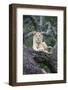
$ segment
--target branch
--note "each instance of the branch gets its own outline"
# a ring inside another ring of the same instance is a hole
[[[33,32],[24,32],[23,34],[24,38],[28,38],[29,36],[33,35]]]

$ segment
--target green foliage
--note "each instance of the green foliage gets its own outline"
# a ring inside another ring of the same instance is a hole
[[[33,31],[37,31],[39,30],[35,29],[35,25],[28,15],[24,15],[23,18],[23,32],[28,32],[28,33]],[[43,16],[43,21],[44,29],[45,33],[48,29],[48,25],[45,24],[48,22],[52,23],[51,24],[51,27],[54,26],[56,29],[57,31],[57,17],[51,16]],[[44,42],[46,42],[48,46],[54,47],[53,46],[55,45],[57,38],[58,37],[53,35],[45,36],[44,34]],[[27,38],[24,38],[24,43],[27,47],[31,47],[32,49],[33,40],[33,36],[31,36]],[[41,68],[47,69],[48,71],[48,65],[44,63],[40,63],[38,66]],[[34,16],[38,21],[37,23],[39,24],[39,22],[41,20],[39,20],[40,16]],[[52,29],[53,28],[51,28],[51,29]],[[51,34],[52,34],[52,33],[51,32]]]
[[[44,16],[44,20],[43,21],[45,25],[45,22],[50,22],[52,26],[53,25],[57,26],[57,17],[51,16]]]
[[[35,28],[35,26],[33,22],[28,15],[24,15],[23,18],[23,30],[24,32],[28,32],[37,31]],[[51,26],[55,26],[57,30],[57,17],[51,16],[43,16],[43,25],[45,26],[44,31],[47,31],[48,25],[45,24],[48,22],[52,23],[51,24]],[[45,36],[44,34],[44,40],[47,44],[48,46],[52,46],[53,47],[55,45],[57,38],[54,38],[57,36]],[[27,47],[32,47],[33,41],[33,36],[30,37],[26,38],[28,39],[24,39],[25,41],[24,42]],[[40,22],[39,17],[41,16],[34,16],[37,20],[38,18],[38,22],[37,22],[39,25],[39,20]]]
[[[43,63],[40,63],[38,66],[43,69],[48,70],[49,69],[47,64]]]
[[[48,66],[47,65],[42,63],[43,64],[39,64],[39,67],[44,68],[48,68]]]
[[[29,38],[24,41],[24,42],[27,47],[32,47],[33,41],[32,37],[27,37]]]
[[[47,44],[48,46],[52,46],[53,47],[54,46],[56,41],[55,38],[50,36],[51,37],[46,36],[45,35],[44,40]]]

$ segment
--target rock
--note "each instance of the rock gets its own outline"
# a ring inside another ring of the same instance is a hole
[[[57,73],[57,46],[56,44],[52,50],[52,54],[48,54],[40,51],[41,52],[35,51],[31,48],[27,48],[24,44],[23,48],[23,52],[24,50],[23,55],[23,74],[38,74],[51,73]],[[49,67],[47,68],[43,69],[45,68],[41,68],[40,69],[39,64],[43,64],[43,63],[47,65]]]
[[[52,72],[57,73],[57,43],[52,50],[53,54],[52,52],[52,55],[50,55],[51,61],[50,59],[51,68]]]
[[[32,53],[32,49],[30,48],[28,48],[24,46],[23,50],[24,48],[23,52],[24,50],[23,55],[23,74],[43,74],[44,73],[42,69],[38,67],[37,63],[34,61]]]
[[[51,50],[52,54],[45,53],[43,52],[39,52],[35,51],[34,56],[35,61],[38,63],[43,63],[47,64],[48,68],[50,69],[51,73],[57,73],[57,45],[56,45],[52,48],[52,52]],[[47,71],[47,70],[46,69],[46,71]]]

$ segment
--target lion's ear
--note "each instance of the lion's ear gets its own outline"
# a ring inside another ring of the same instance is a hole
[[[36,31],[33,31],[33,35],[37,34],[36,33]]]

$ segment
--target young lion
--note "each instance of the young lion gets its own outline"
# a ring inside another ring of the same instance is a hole
[[[33,34],[33,49],[37,51],[43,51],[47,53],[48,53],[48,47],[46,43],[44,42],[43,41],[43,32],[38,32],[34,31]]]

